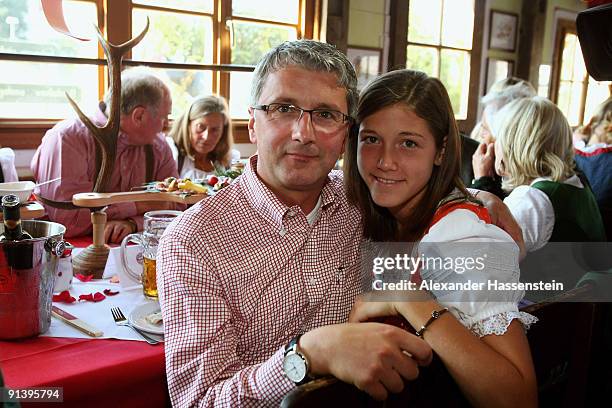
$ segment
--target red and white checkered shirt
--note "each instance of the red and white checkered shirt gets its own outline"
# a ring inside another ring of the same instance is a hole
[[[360,291],[359,250],[361,239],[361,220],[358,210],[347,202],[340,172],[331,172],[321,194],[321,208],[317,219],[311,226],[299,206],[287,207],[263,184],[255,172],[258,159],[254,156],[239,179],[213,197],[202,200],[179,217],[165,232],[157,252],[158,286],[165,327],[166,366],[172,406],[277,406],[283,396],[296,385],[283,375],[282,364],[285,345],[295,336],[320,326],[346,322],[355,297]]]

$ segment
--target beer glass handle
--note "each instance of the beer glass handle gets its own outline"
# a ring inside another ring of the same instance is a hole
[[[121,263],[123,268],[127,274],[138,282],[142,282],[141,273],[138,273],[131,269],[127,260],[126,247],[128,243],[133,242],[142,245],[142,238],[141,234],[130,234],[123,239],[121,245],[120,251],[121,255]]]

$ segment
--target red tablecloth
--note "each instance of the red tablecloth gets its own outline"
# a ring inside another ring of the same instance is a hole
[[[17,341],[0,341],[0,366],[6,386],[10,388],[54,386],[63,388],[64,403],[60,406],[101,407],[129,406],[134,407],[157,407],[170,405],[166,382],[163,343],[153,346],[143,342],[107,339],[99,340],[40,337]],[[22,403],[22,406],[41,407],[45,405],[40,403]],[[58,407],[58,403],[49,403],[48,406]]]

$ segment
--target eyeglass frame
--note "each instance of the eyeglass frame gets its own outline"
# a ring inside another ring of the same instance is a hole
[[[354,121],[352,117],[337,110],[324,108],[304,109],[298,106],[292,104],[275,102],[274,103],[257,105],[251,106],[251,109],[260,110],[268,114],[268,112],[270,105],[281,105],[293,108],[300,110],[300,116],[297,118],[296,123],[300,121],[304,114],[305,113],[309,113],[312,122],[312,112],[323,111],[335,112],[342,115],[342,122],[335,122],[338,123],[351,125]]]

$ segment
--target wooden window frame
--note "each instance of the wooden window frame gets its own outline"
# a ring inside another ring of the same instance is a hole
[[[123,61],[125,66],[143,65],[155,68],[180,69],[200,69],[213,71],[213,91],[229,98],[229,72],[252,72],[255,66],[235,65],[230,64],[231,53],[229,47],[225,46],[229,41],[229,33],[225,26],[225,22],[229,17],[237,20],[270,23],[271,21],[231,16],[231,0],[215,0],[213,15],[213,64],[190,64],[132,60],[129,53]],[[98,26],[112,44],[120,44],[132,38],[132,8],[177,12],[192,15],[211,15],[203,12],[179,10],[163,7],[134,4],[130,1],[100,0],[75,0],[95,4],[98,12]],[[0,145],[20,149],[35,149],[39,144],[45,132],[57,123],[59,119],[33,118],[26,119],[0,118]],[[102,48],[98,44],[98,59],[0,53],[0,60],[43,62],[98,65],[98,95],[101,100],[107,86],[106,71]],[[319,38],[322,0],[299,0],[299,15],[297,24],[277,23],[281,25],[296,26],[298,38]],[[250,143],[247,128],[248,120],[233,120],[234,139],[236,143]],[[113,31],[107,28],[113,26]]]
[[[458,127],[461,132],[469,134],[474,126],[477,120],[479,97],[481,62],[484,29],[485,13],[485,6],[486,0],[474,0],[474,24],[472,42],[472,48],[470,52],[470,79],[468,100],[467,117],[463,120],[457,120]],[[409,1],[399,0],[391,0],[391,8],[390,13],[391,17],[390,26],[391,35],[390,40],[389,58],[387,68],[388,70],[405,68],[407,57]],[[448,47],[438,46],[438,48],[455,49],[452,47]],[[435,45],[426,44],[427,46],[436,47]],[[411,44],[422,45],[418,43],[409,43]]]
[[[573,34],[577,36],[577,30],[575,22],[567,19],[559,19],[557,22],[557,28],[555,33],[555,37],[553,53],[553,63],[551,77],[551,85],[549,89],[549,99],[556,104],[558,101],[559,91],[561,79],[561,68],[563,55],[565,36],[568,34]],[[579,125],[584,124],[584,119],[586,100],[589,81],[588,72],[586,76],[582,81],[582,88],[579,112]]]

